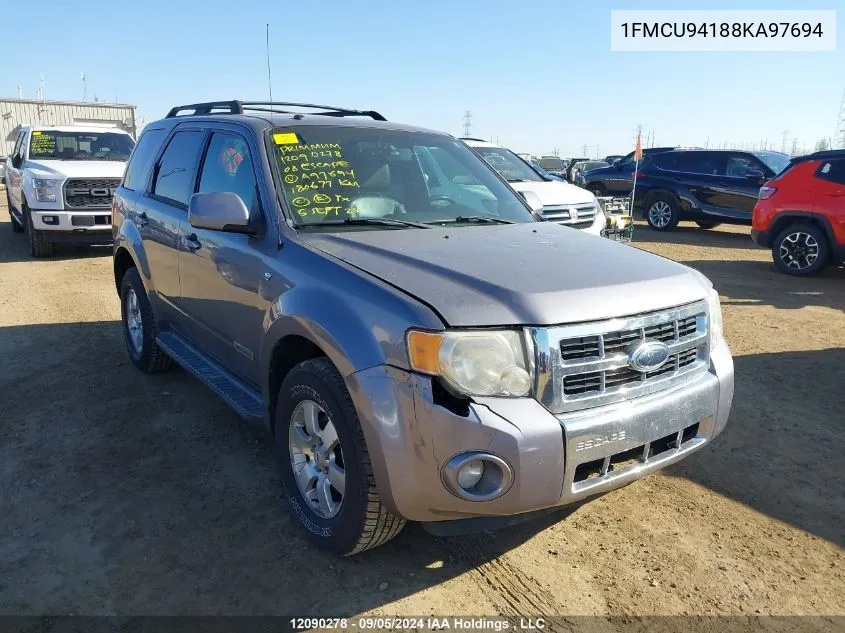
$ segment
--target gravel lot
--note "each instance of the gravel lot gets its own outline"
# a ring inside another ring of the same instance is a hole
[[[839,268],[805,281],[774,273],[769,253],[753,246],[744,227],[702,231],[689,226],[665,237],[638,226],[637,246],[694,266],[712,278],[723,299],[726,335],[735,355],[737,378],[733,412],[727,430],[712,446],[678,465],[576,509],[500,532],[440,540],[411,525],[392,544],[354,558],[337,560],[311,547],[299,534],[280,499],[271,444],[264,432],[245,425],[202,385],[179,370],[150,378],[132,368],[123,346],[109,250],[62,249],[50,260],[30,260],[22,235],[13,235],[5,208],[0,208],[0,579],[0,614],[361,614],[845,614],[845,271]]]

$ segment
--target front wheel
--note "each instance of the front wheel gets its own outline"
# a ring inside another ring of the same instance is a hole
[[[786,228],[776,238],[772,246],[772,254],[775,265],[782,272],[790,275],[801,276],[811,275],[818,272],[827,265],[830,255],[829,245],[824,231],[816,225],[805,223],[797,223]]]
[[[375,482],[370,459],[357,414],[341,375],[327,358],[317,358],[298,364],[286,377],[281,387],[275,418],[275,441],[282,485],[293,514],[308,536],[319,546],[340,555],[351,555],[384,544],[400,532],[406,521],[392,513],[382,504]]]
[[[53,255],[54,251],[54,244],[47,239],[45,232],[35,229],[33,225],[31,213],[24,204],[22,208],[22,213],[24,221],[24,229],[31,256],[37,258],[49,257]]]
[[[646,219],[648,224],[653,230],[660,231],[668,231],[674,229],[679,222],[677,204],[674,198],[667,194],[659,193],[650,197],[646,205]]]
[[[599,185],[589,185],[587,188],[594,196],[598,197],[602,197],[606,196],[606,192],[603,186]]]

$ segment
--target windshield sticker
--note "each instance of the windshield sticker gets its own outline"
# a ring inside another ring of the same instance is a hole
[[[55,136],[42,134],[35,135],[35,133],[32,134],[30,154],[34,156],[53,156],[56,151],[56,140]]]
[[[274,133],[273,136],[274,141],[277,145],[281,145],[298,144],[299,140],[295,132],[285,132],[283,133]]]
[[[38,136],[42,134],[42,132],[40,131],[33,131],[32,134],[34,136]]]
[[[285,188],[291,197],[291,203],[297,213],[301,217],[334,215],[356,215],[357,211],[349,206],[351,198],[360,188],[355,172],[344,158],[340,144],[334,143],[314,143],[314,144],[280,147],[280,160],[283,166]]]

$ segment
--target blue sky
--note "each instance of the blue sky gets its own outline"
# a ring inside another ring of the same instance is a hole
[[[472,136],[495,139],[517,151],[547,153],[557,147],[563,156],[579,154],[586,143],[590,155],[630,151],[637,123],[660,144],[721,145],[725,140],[747,144],[765,139],[779,150],[784,130],[802,146],[832,136],[845,84],[845,46],[840,35],[836,53],[626,53],[610,51],[610,10],[614,8],[797,9],[796,3],[777,1],[606,2],[599,0],[535,0],[531,2],[469,0],[277,2],[257,0],[207,0],[202,3],[154,0],[131,4],[112,0],[45,1],[36,14],[22,1],[4,7],[2,33],[8,61],[0,78],[0,96],[16,96],[20,84],[25,97],[34,97],[43,73],[47,99],[82,99],[81,71],[86,73],[88,98],[137,104],[141,116],[151,120],[161,117],[173,105],[211,99],[264,99],[268,95],[264,24],[270,22],[274,98],[380,110],[390,119],[461,134],[464,111],[472,111]],[[845,34],[845,7],[840,0],[820,0],[800,8],[838,9],[837,32]],[[36,31],[24,27],[44,20],[44,27]]]

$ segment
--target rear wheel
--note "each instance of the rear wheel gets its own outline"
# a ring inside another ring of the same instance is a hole
[[[52,256],[54,252],[54,244],[50,242],[45,233],[34,228],[31,213],[24,203],[22,206],[22,213],[24,221],[24,228],[31,255],[36,258],[40,258]]]
[[[282,484],[294,516],[311,540],[321,547],[340,555],[355,554],[385,543],[401,532],[405,520],[391,513],[382,503],[376,485],[368,452],[358,416],[341,375],[327,358],[316,358],[299,364],[287,375],[280,390],[275,419],[276,450]]]
[[[696,223],[699,227],[706,230],[711,229],[717,227],[722,223],[716,222],[700,220],[697,220]]]
[[[660,231],[668,231],[674,229],[679,222],[677,204],[671,195],[663,193],[656,193],[649,197],[646,203],[646,219],[648,224],[653,230]]]
[[[587,188],[591,193],[597,197],[602,197],[606,195],[606,192],[603,186],[598,184],[590,184]]]
[[[157,322],[137,269],[133,267],[127,270],[121,282],[121,305],[122,321],[126,346],[133,364],[144,373],[156,373],[168,369],[172,364],[172,360],[158,345],[156,341],[158,330]]]
[[[772,250],[773,259],[776,266],[781,272],[792,275],[804,276],[816,273],[826,266],[830,257],[830,250],[826,235],[822,229],[814,224],[804,223],[796,223],[783,230],[777,237],[773,243]]]

